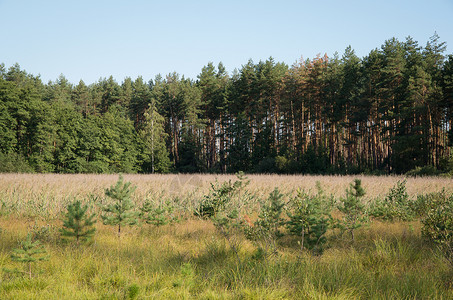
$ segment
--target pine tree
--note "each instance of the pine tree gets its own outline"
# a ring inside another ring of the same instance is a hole
[[[330,217],[329,211],[322,202],[328,200],[323,196],[321,188],[316,196],[311,196],[304,192],[299,190],[297,195],[291,202],[292,209],[287,211],[289,219],[286,223],[286,226],[291,234],[295,235],[301,238],[300,242],[301,250],[305,248],[310,249],[319,248],[316,250],[322,250],[322,246],[327,240],[325,236],[324,236],[328,228]]]
[[[60,231],[63,237],[75,237],[77,244],[81,241],[86,241],[90,239],[93,235],[95,233],[96,229],[92,227],[95,222],[94,217],[96,216],[87,214],[88,205],[82,206],[80,201],[76,200],[68,205],[67,212],[63,221],[63,227]]]
[[[121,235],[121,226],[130,225],[134,225],[138,223],[138,213],[133,210],[135,205],[130,198],[132,193],[135,191],[136,187],[130,188],[131,182],[123,183],[123,177],[121,174],[115,186],[111,186],[110,188],[105,190],[105,195],[113,199],[114,203],[109,204],[104,207],[103,210],[105,214],[101,216],[103,221],[104,225],[110,225],[114,226],[118,225],[118,237],[122,236]]]
[[[366,221],[366,217],[364,209],[364,205],[361,201],[361,198],[365,195],[365,191],[362,186],[360,179],[355,179],[354,181],[346,191],[346,197],[340,199],[341,202],[338,208],[344,215],[341,221],[337,225],[340,229],[344,231],[348,231],[351,235],[352,240],[354,240],[354,230],[361,227],[364,221]]]
[[[151,173],[159,172],[164,173],[168,172],[171,164],[169,158],[169,154],[166,147],[166,140],[168,136],[165,132],[164,127],[165,119],[158,113],[156,105],[156,99],[153,98],[144,114],[144,120],[142,129],[140,132],[141,136],[145,143],[145,148],[151,164],[150,169]]]
[[[148,200],[147,200],[140,209],[140,216],[142,220],[148,224],[151,224],[158,227],[164,225],[171,224],[178,221],[178,219],[174,213],[174,206],[168,200],[164,203],[156,204]]]
[[[27,271],[24,271],[24,273],[28,274],[31,280],[32,274],[32,263],[39,261],[44,261],[49,259],[49,255],[45,255],[48,253],[39,241],[32,242],[32,235],[29,233],[27,236],[26,240],[21,242],[20,248],[16,248],[12,250],[11,259],[14,261],[21,262],[28,265]]]

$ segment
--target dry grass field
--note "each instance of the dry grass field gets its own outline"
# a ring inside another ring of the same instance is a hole
[[[181,222],[158,227],[146,224],[124,228],[121,239],[117,237],[115,227],[105,225],[98,219],[94,239],[87,244],[62,243],[59,231],[62,215],[70,201],[77,199],[90,204],[103,203],[107,200],[104,191],[118,180],[117,175],[0,174],[0,299],[453,299],[453,271],[451,265],[436,246],[425,242],[421,234],[421,220],[384,222],[377,219],[358,229],[354,240],[330,228],[326,235],[328,239],[325,249],[321,254],[314,254],[309,251],[300,251],[298,244],[289,235],[278,241],[278,253],[261,259],[257,246],[242,234],[235,235],[239,255],[233,253],[231,245],[210,221],[193,216],[193,210],[210,190],[211,183],[237,180],[235,175],[124,175],[124,179],[137,187],[132,198],[138,207],[148,199],[156,202],[171,201],[185,216]],[[366,194],[363,201],[371,202],[384,197],[396,183],[406,178],[391,176],[309,176],[249,175],[248,191],[254,196],[254,203],[248,203],[255,214],[251,217],[257,219],[259,206],[276,186],[289,200],[298,188],[316,195],[316,182],[320,183],[325,193],[337,199],[345,195],[345,191],[354,179],[361,179]],[[34,263],[32,278],[19,273],[12,273],[7,270],[22,267],[19,263],[10,260],[11,251],[31,232],[40,240],[50,255],[50,261]],[[453,190],[453,180],[449,178],[426,177],[422,178],[407,178],[406,188],[411,200],[419,195],[438,192],[444,188],[449,195]],[[99,213],[95,205],[91,205],[94,212]]]
[[[104,190],[116,182],[118,175],[54,174],[0,174],[0,200],[9,203],[14,203],[18,207],[17,211],[28,211],[32,209],[38,214],[42,212],[51,215],[56,215],[63,209],[67,201],[75,197],[84,199],[90,196],[104,197]],[[396,182],[406,178],[401,176],[325,176],[281,175],[248,175],[250,182],[248,189],[259,197],[266,197],[277,186],[283,193],[294,193],[298,188],[310,192],[316,192],[316,182],[319,181],[324,191],[337,197],[343,196],[350,183],[356,178],[361,179],[367,194],[365,198],[369,201],[378,197],[383,197]],[[184,200],[188,208],[199,201],[210,188],[210,183],[217,181],[236,180],[234,175],[176,174],[158,175],[124,175],[125,180],[130,182],[137,187],[133,197],[136,203],[141,204],[144,200],[177,197]],[[439,191],[443,189],[453,192],[453,179],[442,177],[419,177],[417,178],[407,178],[407,192],[411,196]]]

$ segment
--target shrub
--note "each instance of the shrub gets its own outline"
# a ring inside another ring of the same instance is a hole
[[[221,184],[216,180],[215,183],[211,183],[211,189],[209,194],[205,195],[199,206],[195,211],[194,214],[199,217],[208,218],[215,217],[217,213],[223,210],[235,192],[235,187],[230,180]]]
[[[445,189],[442,189],[442,191],[425,194],[417,195],[416,200],[410,202],[410,207],[414,216],[421,217],[425,217],[427,213],[428,212],[436,206],[439,201],[441,201],[447,197]]]
[[[174,207],[169,200],[164,203],[161,203],[157,205],[148,200],[147,200],[140,209],[140,216],[143,221],[148,224],[151,224],[158,227],[164,225],[171,224],[178,221],[178,217],[174,213]]]
[[[233,183],[230,180],[221,184],[216,180],[215,183],[211,183],[211,189],[209,193],[205,195],[198,208],[194,211],[194,215],[205,218],[211,218],[216,216],[219,212],[223,211],[228,210],[227,206],[231,205],[231,201],[233,197],[238,196],[245,188],[250,182],[246,176],[241,172],[236,174],[238,180]]]
[[[453,195],[447,196],[444,192],[438,196],[440,197],[431,198],[426,215],[421,221],[422,223],[422,235],[429,241],[438,245],[445,254],[453,267]]]
[[[417,167],[411,170],[406,173],[407,176],[411,176],[415,177],[420,176],[437,176],[441,174],[441,171],[436,168],[433,166],[427,165],[429,166]]]
[[[402,180],[397,182],[389,191],[383,200],[377,199],[370,207],[370,215],[376,218],[381,219],[387,221],[392,221],[396,220],[407,221],[412,220],[414,216],[409,197],[406,190],[406,180]]]
[[[204,198],[199,207],[194,213],[196,215],[205,218],[209,218],[213,223],[217,230],[228,242],[231,248],[240,262],[238,251],[239,244],[233,238],[234,232],[238,230],[241,226],[242,221],[240,217],[241,206],[245,205],[245,201],[240,201],[233,206],[233,197],[242,197],[243,199],[247,199],[249,195],[243,195],[243,191],[250,181],[248,179],[242,172],[236,174],[238,180],[233,183],[230,181],[220,184],[216,181],[211,187],[209,194],[204,196]]]

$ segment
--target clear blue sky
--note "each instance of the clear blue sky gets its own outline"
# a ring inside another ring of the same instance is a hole
[[[140,1],[136,0],[122,1],[73,0],[46,1],[0,0],[0,61],[8,67],[17,62],[29,73],[36,75],[40,74],[43,81],[55,80],[62,73],[70,82],[77,83],[81,78],[88,84],[112,75],[120,84],[126,76],[134,78],[140,75],[146,80],[152,79],[157,73],[166,74],[174,71],[194,79],[208,62],[223,62],[229,72],[239,68],[251,58],[256,62],[273,56],[275,60],[291,64],[301,57],[312,58],[318,53],[331,55],[337,51],[341,55],[349,44],[361,58],[373,49],[380,47],[387,38],[395,37],[402,41],[410,35],[423,46],[436,30],[442,41],[447,42],[447,53],[453,53],[453,0],[409,0],[277,1],[256,0],[204,1]]]

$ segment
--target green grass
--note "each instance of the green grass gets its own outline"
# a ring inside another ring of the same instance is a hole
[[[154,228],[148,225],[127,228],[119,243],[114,228],[98,225],[98,231],[92,244],[77,246],[60,242],[56,229],[60,223],[42,224],[50,229],[41,238],[51,256],[50,261],[37,263],[33,266],[34,275],[31,280],[23,274],[5,272],[5,269],[23,268],[20,264],[9,260],[10,251],[22,240],[33,223],[25,219],[4,216],[0,221],[0,226],[3,230],[0,236],[0,299],[149,299],[318,299],[453,299],[453,291],[450,280],[452,272],[448,263],[436,249],[423,242],[418,231],[419,223],[375,223],[359,230],[353,243],[331,232],[330,246],[322,255],[316,256],[306,252],[301,252],[289,242],[281,242],[278,255],[259,259],[254,257],[256,250],[249,242],[241,237],[240,263],[222,238],[208,221],[190,220],[177,225]]]

